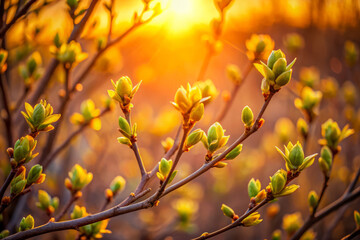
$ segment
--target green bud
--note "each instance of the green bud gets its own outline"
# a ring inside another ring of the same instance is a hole
[[[29,230],[34,228],[34,218],[30,215],[29,215],[25,218],[24,216],[22,219],[20,223],[19,230],[20,231],[24,231]]]
[[[37,182],[37,181],[41,175],[42,173],[43,167],[41,165],[37,164],[35,165],[30,169],[27,179],[27,184],[30,185]]]
[[[16,181],[16,183],[12,184],[10,188],[10,194],[11,196],[15,196],[21,193],[24,189],[26,185],[26,180],[19,180],[21,181]]]
[[[204,131],[200,129],[196,129],[196,130],[189,134],[186,140],[185,146],[187,147],[185,148],[189,148],[195,145],[203,138],[204,132]]]
[[[0,239],[4,238],[8,236],[9,236],[10,233],[9,230],[6,229],[4,230],[0,233]]]
[[[167,160],[164,158],[162,158],[159,165],[159,172],[166,178],[170,171],[172,166],[172,160]]]
[[[126,181],[123,177],[119,176],[118,176],[114,178],[110,185],[110,188],[114,195],[122,191],[125,187]]]
[[[271,178],[270,176],[271,182],[271,190],[273,194],[277,194],[281,192],[284,188],[287,180],[286,171],[282,170],[278,170]]]
[[[228,206],[224,204],[222,204],[221,209],[224,215],[232,219],[234,218],[235,214],[235,213],[232,208],[231,208]]]
[[[304,159],[304,153],[301,145],[298,141],[297,143],[290,151],[289,155],[289,159],[291,163],[294,167],[298,167],[303,163]]]
[[[311,210],[317,206],[319,197],[318,196],[315,191],[310,191],[308,195],[308,204],[310,208],[311,211],[313,211]]]
[[[59,205],[59,198],[57,197],[53,197],[51,200],[51,201],[50,205],[53,206],[54,210],[58,209]]]
[[[240,144],[238,145],[226,155],[224,159],[227,160],[231,160],[235,158],[240,154],[242,150],[242,146],[244,145]]]
[[[356,228],[359,229],[360,229],[360,213],[358,211],[354,211],[354,219],[356,224]]]
[[[127,138],[125,137],[118,137],[117,140],[119,143],[130,146],[131,148],[132,144],[131,141]]]
[[[242,115],[241,117],[242,121],[246,127],[251,127],[253,125],[254,117],[252,110],[247,106],[245,106],[242,111]]]
[[[258,192],[259,193],[261,189],[261,184],[259,180],[257,178],[256,182],[254,178],[253,178],[249,181],[248,186],[248,193],[250,198],[257,196]]]
[[[130,98],[132,96],[132,92],[133,86],[131,81],[129,77],[123,76],[116,82],[116,89],[115,89],[117,93],[121,98],[124,101],[126,97]]]
[[[332,158],[333,158],[331,150],[326,146],[324,146],[321,150],[321,156],[319,159],[319,165],[323,173],[327,176],[329,176],[331,167],[332,167]]]
[[[200,121],[203,116],[204,112],[204,105],[205,104],[201,103],[199,104],[195,107],[192,110],[190,114],[190,119],[193,121]]]
[[[227,142],[229,138],[229,136],[224,136],[224,134],[225,130],[222,127],[220,123],[216,122],[208,129],[207,143],[204,143],[205,146],[208,150],[211,153],[215,152],[218,149],[224,146]]]
[[[132,131],[130,126],[129,125],[129,124],[126,119],[120,116],[119,119],[119,125],[121,133],[124,134],[125,137],[130,138],[132,134]]]
[[[38,201],[39,201],[37,205],[40,208],[44,210],[46,210],[49,206],[51,202],[51,197],[47,192],[43,190],[39,190],[38,193]]]
[[[45,109],[43,105],[41,104],[37,104],[34,109],[32,116],[33,123],[35,127],[37,127],[41,124],[42,124],[45,119]]]
[[[286,85],[290,81],[292,73],[292,69],[289,70],[282,73],[277,77],[275,81],[276,85],[281,86],[279,87]]]
[[[273,67],[273,71],[275,75],[275,77],[277,77],[281,74],[286,71],[287,66],[287,62],[285,58],[280,58],[274,63]]]
[[[285,54],[279,49],[280,50],[273,50],[269,56],[268,59],[267,66],[271,69],[273,69],[273,66],[277,60],[281,58],[285,58]]]

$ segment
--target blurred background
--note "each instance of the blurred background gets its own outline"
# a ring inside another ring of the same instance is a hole
[[[299,83],[309,81],[313,83],[313,88],[324,92],[317,119],[313,123],[305,154],[318,153],[321,148],[317,142],[321,135],[321,124],[329,118],[335,119],[342,128],[346,123],[357,132],[342,143],[342,150],[334,164],[330,185],[323,202],[324,206],[340,197],[360,164],[359,136],[360,118],[359,102],[360,78],[360,65],[356,56],[354,65],[346,61],[349,46],[357,55],[360,42],[360,0],[260,0],[246,1],[234,0],[227,10],[218,49],[210,58],[202,80],[211,79],[218,90],[218,96],[206,107],[205,116],[196,126],[205,130],[214,122],[233,86],[233,82],[227,77],[226,69],[229,64],[235,64],[244,72],[250,64],[245,43],[254,34],[267,34],[275,41],[275,49],[282,49],[289,62],[296,58],[291,82],[274,97],[264,115],[265,124],[258,132],[245,141],[242,153],[225,168],[212,170],[161,200],[158,207],[113,218],[108,227],[113,233],[104,235],[104,239],[187,239],[198,236],[205,231],[211,232],[229,223],[229,219],[223,215],[220,209],[222,203],[229,205],[240,215],[247,209],[249,202],[247,184],[251,178],[259,179],[264,187],[268,184],[270,176],[280,168],[285,168],[284,161],[274,147],[302,140],[296,129],[296,122],[304,114],[294,106],[294,99],[300,95]],[[101,107],[101,98],[112,87],[110,79],[116,80],[124,75],[130,76],[134,84],[143,81],[134,98],[133,119],[138,125],[138,143],[146,168],[150,170],[160,160],[165,152],[160,142],[175,135],[182,116],[170,104],[178,87],[197,80],[208,52],[207,38],[213,34],[211,22],[220,16],[212,0],[160,0],[163,12],[148,23],[138,28],[117,44],[108,49],[98,60],[82,84],[82,91],[76,94],[69,105],[55,144],[61,144],[77,127],[70,122],[70,115],[79,111],[82,100],[92,99],[97,107]],[[94,179],[83,192],[83,197],[76,203],[86,207],[88,212],[96,213],[105,201],[103,193],[115,176],[122,175],[127,181],[126,189],[116,198],[113,204],[121,202],[138,184],[140,177],[134,155],[130,149],[115,140],[119,136],[117,120],[122,113],[118,107],[101,118],[101,129],[97,131],[89,128],[71,142],[70,146],[53,160],[46,173],[48,178],[44,184],[35,186],[28,198],[21,214],[16,215],[13,208],[4,215],[4,220],[13,225],[30,212],[36,218],[36,226],[48,222],[48,217],[35,206],[38,189],[45,189],[53,196],[60,196],[60,207],[68,201],[70,195],[63,183],[73,165],[78,163],[94,174]],[[6,42],[9,53],[8,68],[10,92],[10,98],[15,105],[25,84],[18,69],[34,51],[38,51],[42,59],[40,73],[44,72],[52,56],[49,49],[57,32],[63,42],[68,38],[73,28],[66,1],[54,1],[15,24],[7,34]],[[214,239],[270,239],[274,230],[283,228],[283,215],[299,212],[304,221],[309,214],[307,196],[310,190],[320,191],[323,178],[316,160],[314,165],[303,173],[294,181],[302,187],[291,196],[282,198],[260,210],[264,222],[255,227],[234,229],[219,236]],[[253,68],[235,98],[229,112],[221,123],[232,143],[242,134],[241,110],[248,104],[256,115],[264,102],[260,87],[262,76]],[[96,53],[99,41],[107,36],[110,16],[103,5],[104,1],[99,1],[79,40],[83,51],[90,56],[73,69],[72,76],[76,78]],[[140,0],[114,1],[113,38],[119,36],[131,26],[134,12],[140,12],[144,4]],[[199,144],[183,155],[175,182],[191,173],[203,164],[206,150]],[[356,228],[352,218],[353,210],[359,207],[358,199],[345,212],[339,223],[331,230],[330,239],[338,239]],[[62,89],[64,78],[63,68],[58,67],[43,97],[53,105],[56,114],[59,101],[58,92]],[[333,214],[313,228],[317,239],[322,239],[337,214]],[[78,235],[74,230],[44,235],[35,239],[74,239]],[[46,142],[46,135],[41,134],[38,139],[38,153]],[[7,156],[1,150],[1,162],[3,169],[7,167]],[[6,141],[3,136],[0,140],[1,148],[6,150]],[[82,0],[79,6],[88,6],[90,1]],[[153,190],[159,185],[155,178],[152,182]],[[1,134],[5,136],[5,126],[1,125]],[[1,178],[7,176],[3,170]],[[15,127],[20,128],[22,120]],[[286,230],[282,235],[286,240]]]

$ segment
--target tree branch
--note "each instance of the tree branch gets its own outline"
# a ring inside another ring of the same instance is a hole
[[[0,33],[0,39],[3,39],[5,35],[5,34],[16,21],[20,18],[27,13],[28,9],[37,1],[35,0],[29,0],[15,15],[11,21],[7,24],[1,28]]]

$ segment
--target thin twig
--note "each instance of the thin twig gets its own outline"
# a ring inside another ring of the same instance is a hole
[[[321,210],[312,218],[309,217],[308,219],[300,229],[292,236],[291,240],[299,240],[304,233],[311,227],[313,226],[322,219],[334,211],[338,209],[342,206],[354,200],[359,197],[360,197],[360,187],[357,187],[356,189],[349,194],[348,195],[344,195]]]
[[[238,92],[243,85],[249,74],[250,73],[253,66],[253,63],[256,61],[254,60],[250,62],[243,76],[242,82],[239,84],[234,84],[233,87],[230,98],[229,100],[225,102],[225,104],[220,113],[218,117],[217,116],[217,121],[220,122],[224,119],[228,112]]]
[[[61,152],[70,144],[73,139],[86,129],[86,127],[90,125],[91,121],[88,121],[81,125],[78,129],[68,136],[68,138],[51,153],[48,156],[43,162],[43,166],[44,170],[45,171],[51,162],[55,159],[57,155]],[[97,118],[99,118],[111,110],[108,108],[104,108]]]
[[[69,229],[75,229],[82,226],[120,215],[151,207],[154,205],[152,201],[157,194],[156,192],[154,195],[140,202],[127,206],[122,207],[120,204],[105,211],[101,212],[82,218],[60,222],[51,222],[27,231],[20,232],[7,237],[6,240],[12,240],[25,239],[47,233]],[[253,126],[250,130],[245,133],[220,155],[216,158],[186,178],[167,188],[160,197],[160,198],[180,187],[205,172],[224,157],[239,144],[245,140],[246,138],[259,129],[259,122],[274,93],[272,91],[259,113]],[[147,174],[145,178],[143,177],[135,192],[140,192],[143,187],[148,180]],[[125,205],[133,199],[129,197],[121,203]]]
[[[338,223],[342,218],[348,208],[348,206],[344,206],[337,214],[337,215],[331,223],[328,228],[322,239],[329,239],[333,230],[337,225]],[[360,167],[359,167],[356,174],[354,178],[348,187],[345,193],[345,195],[347,195],[351,193],[354,189],[359,179],[360,175]]]
[[[47,85],[51,78],[51,77],[55,71],[55,70],[59,63],[55,58],[53,58],[50,63],[44,75],[40,80],[38,85],[28,103],[32,104],[36,103],[41,95],[45,90]],[[69,38],[67,42],[69,43],[70,42],[77,39],[82,31],[85,25],[99,0],[93,0],[90,5],[81,21],[76,25],[75,25]]]
[[[147,174],[146,170],[145,168],[141,157],[139,151],[136,141],[136,139],[133,139],[133,136],[131,140],[132,144],[131,149],[132,149],[135,155],[140,171],[142,177],[146,176]],[[132,128],[131,121],[130,112],[127,112],[125,115],[125,117],[130,127],[131,128]]]
[[[75,193],[74,195],[73,193],[69,201],[65,207],[63,209],[58,215],[58,216],[55,217],[55,221],[59,221],[67,212],[75,201],[78,199],[79,199],[79,195],[78,195]]]
[[[3,103],[3,108],[5,109],[6,113],[6,117],[4,117],[2,118],[4,122],[6,127],[5,127],[7,135],[7,144],[9,147],[12,146],[13,142],[12,125],[12,119],[9,104],[10,104],[9,99],[8,93],[9,93],[7,86],[7,83],[5,82],[2,74],[0,74],[0,86]]]
[[[242,225],[242,221],[251,214],[253,213],[260,208],[268,203],[270,201],[267,199],[265,199],[253,208],[249,210],[248,210],[238,219],[232,223],[218,230],[211,233],[205,234],[201,236],[194,239],[194,240],[207,239],[215,236],[227,231],[231,229]]]
[[[4,38],[5,33],[9,30],[12,25],[20,18],[27,13],[28,9],[37,1],[35,0],[29,0],[15,15],[11,21],[7,24],[1,28],[0,33],[0,39]]]
[[[12,169],[6,179],[0,190],[0,201],[1,201],[3,197],[5,192],[12,180],[14,178],[17,171],[17,169]]]
[[[260,126],[260,121],[270,101],[275,93],[271,92],[269,96],[266,100],[261,109],[256,119],[252,128],[248,131],[246,131],[233,143],[222,153],[211,161],[207,163],[205,163],[197,170],[191,174],[187,177],[172,185],[167,188],[162,195],[163,196],[164,196],[189,182],[198,177],[211,168],[217,163],[220,161],[232,150],[246,139],[258,130]]]

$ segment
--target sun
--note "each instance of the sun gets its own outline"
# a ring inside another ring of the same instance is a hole
[[[196,23],[198,14],[198,6],[197,1],[191,0],[160,0],[161,5],[164,6],[164,10],[163,15],[166,16],[166,21],[169,27],[170,32],[175,33],[182,33],[192,28],[192,26]]]
[[[176,18],[181,18],[179,17],[185,18],[189,18],[193,17],[193,14],[195,14],[195,10],[194,1],[192,0],[170,0],[169,7],[169,12],[170,12],[175,15]]]

